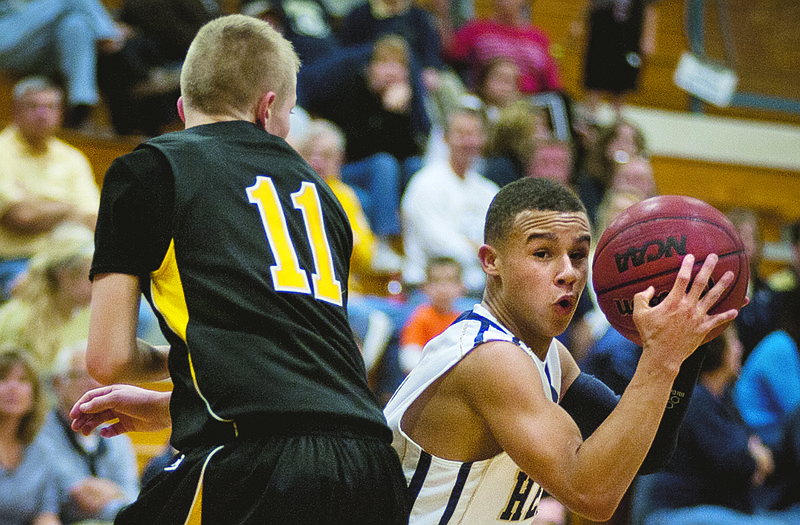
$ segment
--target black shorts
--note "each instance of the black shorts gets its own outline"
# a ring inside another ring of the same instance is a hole
[[[269,524],[382,525],[407,524],[409,509],[406,500],[406,484],[396,452],[383,439],[326,432],[305,435],[241,437],[227,444],[193,451],[180,458],[143,488],[138,500],[121,511],[114,523],[121,525],[171,525],[189,523],[210,525]]]

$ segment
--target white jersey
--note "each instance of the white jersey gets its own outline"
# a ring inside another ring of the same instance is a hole
[[[561,369],[558,350],[554,340],[543,362],[527,346],[504,327],[480,304],[463,315],[446,330],[425,346],[421,360],[404,381],[387,405],[384,411],[394,435],[393,444],[400,457],[413,505],[409,525],[448,524],[488,524],[531,523],[535,514],[543,491],[540,486],[526,475],[505,452],[485,460],[466,463],[444,459],[428,453],[406,435],[399,425],[406,410],[430,385],[455,365],[478,345],[490,341],[509,341],[519,346],[536,364],[545,394],[556,403],[561,387]]]

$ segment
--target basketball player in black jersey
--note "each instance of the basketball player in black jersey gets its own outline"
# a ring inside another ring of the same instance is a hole
[[[116,385],[89,392],[75,405],[73,428],[86,432],[112,418],[119,420],[102,432],[107,436],[131,430],[151,430],[172,423],[172,443],[181,456],[142,490],[139,500],[120,513],[116,523],[301,524],[398,524],[407,522],[404,480],[381,409],[367,387],[364,365],[346,316],[348,270],[353,236],[343,210],[329,188],[286,142],[299,62],[292,46],[266,23],[240,14],[215,19],[201,29],[190,47],[182,71],[179,111],[187,129],[153,139],[113,162],[104,179],[92,269],[93,301],[87,361],[91,374],[104,384],[148,382],[171,378],[174,386],[171,395]],[[153,347],[135,338],[139,297],[143,293],[156,311],[169,347]]]

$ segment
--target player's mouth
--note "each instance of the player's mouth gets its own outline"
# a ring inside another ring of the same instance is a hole
[[[574,308],[576,300],[575,295],[569,294],[561,297],[555,302],[555,306],[560,313],[571,314]]]

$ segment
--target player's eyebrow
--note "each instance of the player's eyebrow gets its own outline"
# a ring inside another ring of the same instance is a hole
[[[528,235],[526,240],[527,244],[536,240],[554,240],[558,237],[556,233],[550,232],[533,232]]]
[[[529,243],[536,240],[553,240],[557,239],[558,235],[552,232],[533,232],[528,235],[526,242]],[[575,239],[573,243],[591,243],[591,234],[583,234]]]

